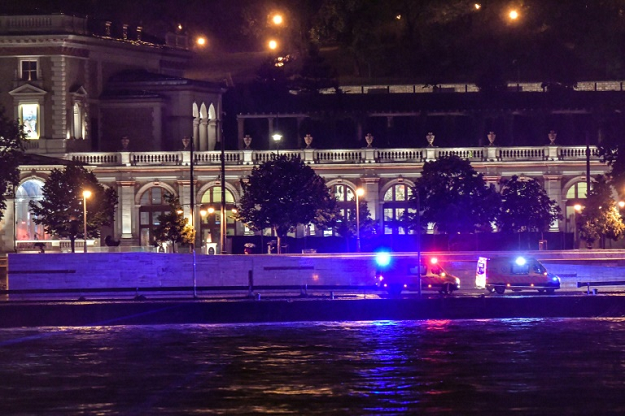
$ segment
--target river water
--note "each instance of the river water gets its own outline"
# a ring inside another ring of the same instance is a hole
[[[625,319],[572,319],[445,320],[219,325],[117,326],[70,328],[37,328],[0,330],[0,415],[177,415],[200,414],[360,415],[424,414],[466,415],[625,415]]]

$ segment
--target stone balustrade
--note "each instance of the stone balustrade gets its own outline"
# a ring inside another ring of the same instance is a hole
[[[446,148],[441,147],[382,149],[373,148],[351,149],[336,149],[328,150],[316,149],[280,150],[277,154],[300,158],[307,164],[414,163],[436,160],[441,157],[455,155],[473,162],[561,161],[566,160],[586,160],[586,146],[549,146],[525,146],[503,147],[494,146],[480,147]],[[96,166],[149,166],[188,165],[190,161],[190,151],[156,151],[154,152],[85,152],[64,154],[65,159]],[[241,150],[235,151],[227,150],[224,154],[226,165],[256,165],[272,160],[276,155],[276,151]],[[195,151],[194,162],[198,165],[221,165],[221,151]],[[589,146],[591,160],[599,160],[598,147]]]

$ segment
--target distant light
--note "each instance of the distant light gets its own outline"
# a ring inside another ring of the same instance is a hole
[[[376,255],[376,262],[378,266],[385,266],[389,265],[391,258],[390,254],[387,252],[381,252]]]
[[[431,258],[430,262],[432,263],[430,264],[437,264],[438,260],[436,257],[432,257],[434,258]]]
[[[581,212],[582,208],[583,208],[581,204],[575,204],[573,207],[575,211],[580,212]]]
[[[272,22],[276,25],[280,25],[283,23],[283,19],[282,15],[278,14],[275,14],[272,18]]]
[[[216,210],[212,207],[209,207],[207,210],[207,211],[209,214],[213,214],[215,211]]]
[[[365,191],[363,188],[357,188],[356,191],[356,193],[359,197],[364,195]]]
[[[83,197],[86,199],[90,198],[92,194],[92,192],[88,190],[84,190],[82,193]]]
[[[513,20],[516,20],[519,16],[518,12],[515,10],[511,10],[509,13],[509,18]]]
[[[517,257],[515,261],[516,264],[520,266],[522,266],[526,264],[526,259],[523,257]]]
[[[182,24],[178,24],[177,27],[178,30],[182,30],[183,27]]]
[[[620,208],[624,208],[625,206],[625,201],[620,201],[619,200],[618,205]]]
[[[278,45],[278,42],[274,40],[270,40],[268,44],[268,47],[272,50],[273,50],[277,49]]]
[[[475,3],[474,6],[475,9],[477,10],[481,9],[481,4],[477,3]]]
[[[277,134],[272,135],[273,140],[277,142],[281,141],[282,135],[275,133]]]
[[[206,38],[199,36],[196,41],[197,45],[202,46],[206,45],[207,41]]]
[[[397,14],[396,16],[396,20],[401,20],[402,16],[401,14]]]

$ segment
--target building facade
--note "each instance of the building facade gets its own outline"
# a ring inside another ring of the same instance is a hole
[[[48,16],[0,16],[0,105],[26,128],[28,153],[81,163],[94,172],[102,184],[117,191],[119,199],[113,227],[102,231],[102,239],[87,244],[104,247],[110,241],[126,246],[151,248],[159,214],[168,209],[164,199],[166,192],[179,196],[187,217],[193,210],[198,243],[219,252],[232,252],[229,239],[224,239],[225,247],[220,247],[222,229],[229,237],[255,234],[228,214],[241,198],[240,181],[247,177],[255,165],[270,160],[277,152],[300,157],[324,177],[344,212],[355,208],[355,189],[362,188],[372,217],[383,234],[402,235],[410,233],[399,220],[408,207],[408,200],[424,162],[453,154],[465,158],[493,184],[515,175],[538,179],[549,194],[562,208],[565,218],[552,226],[552,231],[572,232],[574,212],[572,206],[586,196],[588,171],[591,177],[606,172],[606,166],[599,161],[596,146],[558,145],[556,137],[537,137],[538,146],[498,146],[494,136],[483,138],[487,145],[472,147],[377,148],[372,135],[359,148],[323,150],[309,147],[313,137],[303,138],[307,148],[260,150],[249,148],[250,140],[269,140],[247,135],[243,116],[239,117],[236,150],[218,150],[224,139],[221,132],[223,87],[215,84],[184,78],[184,68],[191,56],[183,35],[172,34],[162,43],[144,41],[140,28],[122,27],[121,37],[111,36],[111,22],[105,22],[100,35],[91,28],[85,19],[61,15]],[[9,207],[0,226],[0,252],[28,250],[43,240],[48,248],[62,250],[70,243],[56,240],[33,222],[27,204],[41,198],[41,189],[51,170],[60,166],[43,158],[20,167],[21,181],[10,197]],[[309,227],[299,227],[294,237],[332,235]],[[222,185],[225,189],[225,216],[202,213],[212,207],[217,213],[222,203]],[[185,137],[193,138],[194,176],[190,176],[191,148]],[[414,140],[433,143],[434,136]],[[265,115],[269,123],[275,116]]]

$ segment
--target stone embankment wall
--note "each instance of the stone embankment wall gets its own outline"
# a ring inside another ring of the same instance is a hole
[[[247,286],[251,275],[255,285],[372,285],[375,272],[375,259],[373,254],[257,255],[195,256],[195,274],[192,254],[135,253],[123,253],[47,254],[8,254],[8,289],[66,289],[163,287],[196,286]],[[607,251],[565,251],[559,252],[539,251],[525,254],[539,258],[549,271],[562,276],[563,288],[574,288],[577,281],[625,280],[625,252],[617,250]],[[463,288],[473,288],[477,253],[423,253],[424,257],[436,255],[448,272],[459,277]],[[487,256],[502,256],[501,252],[479,254]]]

